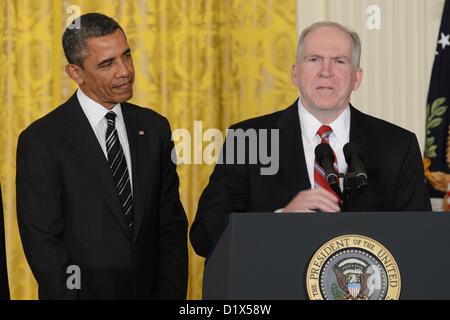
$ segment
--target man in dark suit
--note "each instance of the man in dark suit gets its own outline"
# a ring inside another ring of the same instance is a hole
[[[7,271],[6,257],[5,238],[4,220],[2,200],[1,187],[0,188],[0,300],[9,300],[10,297],[9,292],[8,276]]]
[[[322,169],[315,158],[315,147],[320,143],[329,144],[334,152],[334,167],[345,173],[348,167],[343,152],[344,145],[350,142],[361,146],[369,183],[367,189],[352,200],[350,211],[413,211],[432,210],[425,190],[423,168],[417,138],[413,133],[389,123],[362,113],[349,104],[352,91],[358,89],[362,79],[362,70],[359,66],[361,45],[357,34],[336,23],[320,22],[305,29],[299,39],[297,61],[292,70],[293,81],[300,90],[301,98],[285,110],[236,124],[230,128],[236,130],[278,131],[280,140],[272,141],[268,150],[277,150],[274,159],[279,159],[279,169],[275,174],[264,175],[261,170],[264,166],[261,162],[236,164],[236,158],[239,148],[231,149],[233,156],[228,159],[230,138],[238,140],[229,133],[223,151],[223,163],[217,164],[208,184],[200,199],[197,214],[190,233],[190,238],[196,253],[202,256],[208,256],[226,225],[229,213],[236,212],[341,212],[341,200],[324,179]],[[247,139],[243,150],[250,153],[250,146]],[[262,137],[252,143],[260,146]]]
[[[64,33],[62,42],[67,60],[66,72],[79,86],[77,92],[65,103],[29,126],[19,137],[17,156],[17,206],[19,226],[25,254],[39,286],[39,297],[45,299],[185,299],[187,288],[187,219],[178,194],[179,184],[175,166],[171,159],[171,131],[167,120],[155,112],[126,102],[133,96],[134,69],[131,54],[124,31],[113,19],[100,14],[93,13],[80,16],[80,29],[75,22]]]

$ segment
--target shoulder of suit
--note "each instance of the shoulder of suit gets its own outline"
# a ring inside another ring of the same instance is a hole
[[[31,123],[23,132],[35,132],[37,133],[52,132],[61,128],[64,124],[65,120],[67,120],[67,112],[69,108],[75,107],[71,101],[72,97],[70,99],[47,114]],[[137,118],[144,120],[144,122],[151,122],[152,126],[156,126],[160,125],[164,127],[168,126],[168,122],[167,118],[161,115],[155,111],[151,109],[138,106],[127,102],[122,104],[122,108],[126,108],[137,114]]]
[[[56,131],[63,125],[63,117],[65,110],[68,106],[64,103],[51,111],[45,115],[32,122],[22,133],[36,133],[43,134],[47,132],[51,132]]]
[[[128,102],[122,104],[122,109],[127,109],[131,111],[136,114],[138,118],[144,122],[150,123],[153,126],[157,125],[156,126],[160,125],[164,127],[169,126],[169,123],[167,118],[152,109],[144,107],[139,106]]]
[[[379,135],[382,134],[382,135],[402,138],[410,138],[412,134],[414,136],[416,135],[408,130],[397,125],[387,121],[364,113],[356,109],[353,109],[352,112],[357,112],[356,116],[358,117],[357,121],[364,121],[364,126],[367,130],[371,130],[373,134]]]
[[[163,121],[167,120],[166,117],[165,117],[152,109],[151,108],[143,107],[127,102],[122,104],[122,108],[127,108],[132,111],[135,112],[140,116],[152,118],[158,120]]]
[[[245,120],[237,123],[230,126],[230,129],[268,129],[275,128],[276,124],[284,110],[281,110],[276,112],[256,117]]]

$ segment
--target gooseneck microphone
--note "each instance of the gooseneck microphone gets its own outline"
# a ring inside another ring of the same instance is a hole
[[[339,183],[339,179],[337,174],[334,168],[334,153],[329,144],[325,143],[321,143],[315,147],[315,156],[318,163],[324,170],[325,178],[330,186],[334,190],[340,190]]]
[[[357,144],[353,142],[349,142],[344,146],[343,150],[346,161],[348,165],[347,174],[347,180],[351,187],[363,191],[368,187],[368,179],[367,174],[364,168],[364,158],[362,150]]]

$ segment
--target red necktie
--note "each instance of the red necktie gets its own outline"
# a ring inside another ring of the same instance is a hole
[[[325,189],[334,194],[335,194],[329,185],[325,177],[324,171],[315,158],[314,165],[314,188],[318,188],[320,187]],[[329,144],[329,137],[333,131],[332,128],[326,125],[322,125],[317,132],[317,133],[321,139],[321,143],[325,143]],[[334,167],[336,174],[340,171],[337,164],[336,156],[333,150],[334,158]]]

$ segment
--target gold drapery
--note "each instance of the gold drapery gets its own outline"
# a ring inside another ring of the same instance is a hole
[[[24,257],[17,226],[15,206],[15,155],[18,135],[25,127],[63,102],[74,91],[75,86],[64,73],[63,68],[66,62],[61,47],[61,36],[67,22],[76,12],[77,5],[82,13],[101,12],[115,18],[125,30],[132,50],[136,72],[135,95],[132,102],[155,110],[168,117],[173,129],[184,128],[193,133],[194,121],[202,121],[203,130],[216,127],[224,132],[228,126],[237,121],[278,110],[292,102],[297,95],[297,89],[291,84],[290,70],[295,58],[296,32],[296,0],[119,0],[115,1],[87,0],[6,0],[0,2],[0,177],[2,185],[5,215],[7,252],[11,295],[13,299],[33,299],[37,297],[36,283]],[[181,180],[180,194],[190,222],[194,219],[198,200],[213,167],[206,164],[182,165],[177,168]],[[201,285],[204,261],[189,247],[190,257],[188,299],[201,298]]]

